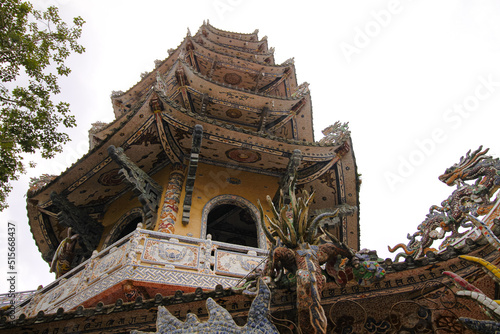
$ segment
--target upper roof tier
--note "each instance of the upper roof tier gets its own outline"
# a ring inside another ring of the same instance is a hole
[[[204,21],[202,26],[200,29],[206,28],[208,30],[218,35],[218,36],[222,36],[230,38],[237,39],[245,41],[257,41],[258,39],[258,34],[259,30],[257,29],[253,31],[255,32],[249,33],[239,33],[222,30],[217,28],[210,25],[209,20],[205,21]]]
[[[260,40],[255,39],[253,40],[243,39],[241,34],[228,34],[222,33],[218,30],[207,24],[205,24],[198,30],[197,36],[203,36],[209,40],[216,43],[224,45],[227,47],[232,48],[239,49],[249,53],[260,54],[267,54],[272,53],[268,49],[267,37]]]
[[[297,82],[294,62],[290,59],[279,65],[274,64],[273,49],[268,48],[267,38],[258,40],[257,31],[251,34],[230,33],[215,28],[205,22],[194,37],[189,32],[177,49],[169,51],[169,57],[162,62],[158,62],[155,70],[148,74],[142,76],[142,80],[126,92],[115,92],[112,96],[114,111],[117,118],[131,112],[154,86],[159,87],[168,98],[190,111],[239,127],[273,135],[278,137],[313,142],[314,138],[313,133],[311,101],[307,83],[300,85]]]

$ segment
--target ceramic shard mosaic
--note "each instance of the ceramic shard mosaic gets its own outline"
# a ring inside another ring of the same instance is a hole
[[[176,267],[180,267],[194,269],[198,269],[200,248],[197,246],[187,245],[159,240],[146,239],[145,246],[145,250],[140,260],[156,263],[166,263],[175,265]]]
[[[258,267],[263,268],[263,261],[262,257],[255,256],[232,252],[217,250],[216,249],[215,256],[216,261],[215,266],[215,271],[217,274],[221,274],[239,276],[244,276]]]

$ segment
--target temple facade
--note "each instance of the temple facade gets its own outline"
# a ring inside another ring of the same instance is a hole
[[[360,250],[358,209],[360,181],[347,124],[337,122],[325,129],[321,140],[314,139],[311,95],[307,83],[297,83],[293,58],[277,64],[266,37],[258,38],[258,31],[246,34],[223,31],[205,22],[194,35],[189,32],[177,48],[169,50],[167,59],[155,62],[155,70],[141,75],[141,80],[126,92],[113,92],[111,99],[115,120],[108,124],[96,122],[89,132],[90,151],[60,176],[44,175],[31,184],[27,198],[29,224],[40,253],[58,277],[50,284],[35,291],[18,294],[15,308],[5,309],[0,326],[0,333],[127,333],[132,330],[155,331],[158,310],[165,306],[169,317],[184,319],[190,312],[205,320],[216,301],[234,320],[234,328],[259,326],[246,315],[264,307],[270,323],[262,332],[296,332],[297,327],[321,332],[386,333],[473,333],[457,318],[486,319],[474,301],[459,299],[446,271],[465,277],[493,299],[498,292],[497,285],[485,273],[457,255],[464,254],[498,264],[498,248],[492,238],[497,230],[498,204],[490,199],[497,190],[498,180],[478,182],[484,187],[452,194],[440,211],[426,218],[408,243],[393,247],[405,250],[394,259],[379,259],[374,251]],[[453,185],[457,177],[464,182],[464,170],[488,158],[478,150],[468,157],[470,164],[462,163],[460,173],[448,170],[442,181]],[[469,200],[473,193],[475,197],[467,212],[451,204]],[[317,308],[316,316],[302,316],[301,311]],[[433,242],[447,237],[441,249],[431,247]],[[456,225],[472,228],[467,232],[459,231]],[[493,174],[473,174],[468,180]],[[287,256],[296,258],[296,263],[287,264]],[[452,224],[450,213],[462,212],[463,216],[454,216]],[[271,278],[253,282],[269,273]],[[259,292],[253,307],[252,297]]]

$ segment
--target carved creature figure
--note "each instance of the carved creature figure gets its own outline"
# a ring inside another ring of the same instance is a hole
[[[443,182],[450,186],[455,185],[459,186],[453,193],[448,200],[449,217],[457,224],[463,226],[467,219],[466,214],[470,213],[476,216],[486,215],[491,209],[494,203],[491,198],[500,186],[500,159],[485,155],[489,149],[482,151],[482,145],[475,151],[471,153],[470,149],[464,157],[461,157],[460,162],[447,169],[439,178]],[[474,184],[470,185],[464,181],[476,180]]]
[[[309,208],[313,201],[314,194],[310,195],[303,190],[304,198],[295,198],[295,184],[293,181],[289,190],[290,205],[285,204],[282,190],[277,209],[268,195],[267,202],[272,209],[273,217],[267,217],[259,201],[258,205],[260,210],[262,228],[273,247],[264,273],[273,277],[282,277],[286,270],[288,278],[293,277],[296,282],[298,318],[298,325],[303,333],[326,333],[327,321],[324,310],[321,304],[321,292],[326,281],[322,273],[321,265],[325,263],[334,267],[337,261],[343,262],[342,267],[350,260],[350,265],[358,269],[355,273],[363,284],[368,284],[372,280],[383,278],[385,272],[376,262],[372,262],[363,254],[356,255],[353,250],[339,242],[330,234],[331,242],[320,244],[321,233],[318,233],[318,226],[323,219],[335,217],[340,214],[340,209],[330,212],[323,213],[314,218],[309,218]],[[266,218],[272,231],[268,230],[265,223]]]
[[[485,155],[489,149],[481,151],[482,146],[473,152],[469,151],[465,156],[460,158],[460,162],[447,169],[438,179],[450,186],[457,185],[457,189],[439,206],[432,205],[426,219],[419,225],[418,230],[412,235],[408,234],[409,243],[405,245],[401,243],[389,249],[391,253],[401,248],[405,251],[396,255],[396,262],[401,256],[417,258],[423,255],[428,251],[437,251],[431,247],[435,240],[445,238],[440,247],[444,248],[465,234],[459,232],[459,227],[468,228],[473,226],[471,217],[485,215],[490,211],[494,204],[490,199],[500,186],[500,159]],[[474,184],[464,183],[471,180],[477,180]],[[446,236],[450,231],[450,235]]]
[[[477,150],[471,153],[468,151],[465,157],[461,157],[459,163],[454,165],[446,170],[438,179],[450,186],[465,181],[470,180],[479,179],[476,183],[491,191],[497,189],[500,185],[500,177],[498,173],[500,169],[500,161],[498,158],[494,158],[484,155],[490,150],[488,149],[483,150],[481,145]]]
[[[322,132],[325,137],[318,141],[323,144],[327,143],[331,144],[336,143],[334,144],[339,144],[347,140],[350,135],[350,131],[348,127],[348,123],[341,123],[338,121],[324,129]]]
[[[238,334],[274,334],[279,332],[274,325],[268,318],[270,298],[271,293],[266,284],[259,278],[258,287],[259,291],[253,302],[249,311],[247,324],[242,327],[236,325],[229,312],[224,308],[216,303],[212,298],[208,298],[206,303],[209,316],[208,322],[200,322],[195,314],[188,313],[184,322],[173,316],[165,307],[161,306],[158,308],[157,331],[148,333],[134,330],[130,334],[181,334],[202,333],[213,334],[217,333]]]
[[[77,234],[71,235],[72,228],[68,228],[67,234],[66,238],[62,240],[55,252],[51,265],[50,272],[54,272],[56,275],[56,279],[68,272],[72,269],[71,265],[75,254],[74,250],[76,245],[77,239],[80,236]]]
[[[445,222],[446,217],[442,214],[436,214],[430,213],[424,221],[418,226],[417,231],[412,235],[408,234],[407,237],[410,241],[407,245],[400,243],[393,247],[388,247],[390,252],[394,252],[401,247],[404,251],[404,253],[398,253],[394,261],[398,261],[400,257],[413,256],[411,257],[417,258],[429,251],[436,251],[436,249],[430,247],[434,240],[441,238],[448,229]],[[441,231],[436,230],[441,227]]]

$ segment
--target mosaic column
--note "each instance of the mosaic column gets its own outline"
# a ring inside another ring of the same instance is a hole
[[[184,177],[184,165],[176,163],[173,167],[165,193],[164,200],[160,217],[160,224],[158,230],[159,232],[163,232],[171,234],[175,234],[175,224],[177,216]]]

